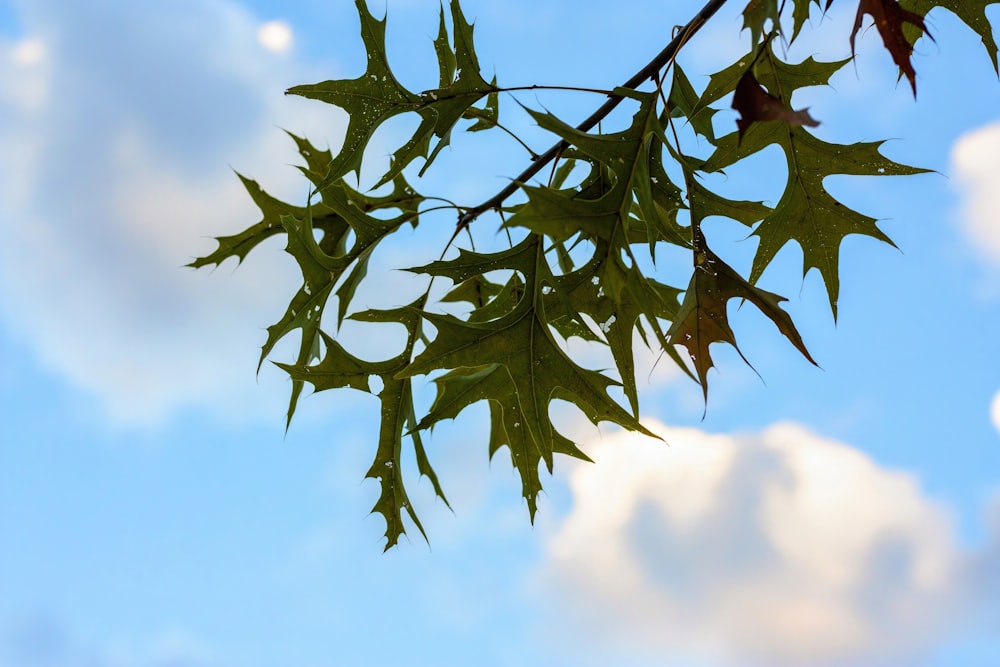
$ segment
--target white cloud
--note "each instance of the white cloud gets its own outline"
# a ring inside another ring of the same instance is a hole
[[[278,126],[314,137],[321,143],[342,131],[329,123],[329,109],[281,95],[288,84],[316,79],[316,72],[289,71],[289,63],[277,64],[257,45],[257,19],[227,0],[183,5],[116,2],[99,12],[69,0],[43,0],[24,5],[19,21],[28,37],[16,43],[0,43],[0,146],[0,232],[0,321],[34,348],[44,364],[93,394],[119,421],[144,422],[160,419],[178,406],[199,404],[277,419],[286,385],[263,391],[252,380],[264,327],[278,319],[298,278],[293,264],[285,259],[278,243],[267,244],[251,257],[251,268],[231,275],[232,262],[215,275],[181,266],[215,247],[209,236],[237,232],[259,215],[230,169],[233,164],[278,196],[305,196],[301,175],[287,165],[296,161],[294,147]]]
[[[263,23],[257,31],[257,38],[259,43],[267,50],[277,53],[284,53],[288,51],[292,48],[294,40],[292,29],[286,22],[276,20]]]
[[[990,414],[992,422],[999,433],[1000,433],[1000,390],[994,396],[991,403]]]
[[[48,89],[45,84],[49,73],[46,60],[47,50],[44,41],[37,37],[28,37],[15,42],[8,42],[0,38],[0,70],[4,77],[5,85],[0,88],[0,118],[11,112],[26,114],[37,112],[48,97]]]
[[[961,560],[945,510],[923,493],[913,476],[883,468],[855,449],[822,438],[795,424],[779,424],[756,436],[737,437],[649,424],[669,445],[621,432],[587,449],[597,464],[575,466],[569,478],[575,506],[550,539],[544,579],[563,603],[559,613],[575,615],[587,632],[610,638],[621,646],[721,659],[724,664],[891,664],[937,640],[956,603]]]
[[[38,64],[45,58],[45,49],[44,44],[41,40],[35,39],[25,39],[18,43],[12,50],[11,54],[15,63],[24,66],[30,66]]]
[[[967,133],[958,139],[952,149],[953,170],[958,184],[963,194],[961,224],[973,249],[985,259],[1000,266],[1000,190],[996,185],[1000,178],[1000,121]]]

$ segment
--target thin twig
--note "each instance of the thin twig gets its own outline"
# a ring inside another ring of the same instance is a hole
[[[609,96],[614,95],[613,91],[608,90],[573,86],[547,85],[541,84],[533,84],[531,85],[509,87],[497,87],[496,92],[536,91],[552,90],[559,91],[581,92],[601,94]]]
[[[725,4],[726,0],[710,0],[686,26],[684,26],[661,52],[620,87],[634,90],[650,79],[654,80],[661,69],[673,60],[680,47],[685,43]],[[456,236],[484,212],[500,208],[503,202],[534,176],[546,165],[562,153],[570,144],[561,140],[537,158],[507,186],[485,202],[468,209],[460,215],[449,246]],[[602,106],[575,128],[586,133],[611,113],[624,98],[619,95],[611,94]]]

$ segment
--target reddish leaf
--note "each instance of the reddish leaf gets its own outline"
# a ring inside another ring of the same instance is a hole
[[[908,23],[916,27],[933,39],[927,29],[923,19],[920,15],[902,8],[896,0],[860,0],[854,27],[851,34],[850,41],[853,58],[855,50],[855,37],[862,23],[864,14],[870,14],[883,40],[884,45],[891,55],[895,63],[910,82],[914,97],[916,96],[915,71],[910,60],[914,45],[904,35],[903,24]]]
[[[742,115],[737,121],[740,139],[753,122],[761,121],[782,120],[791,125],[800,126],[805,125],[814,127],[820,124],[809,115],[807,108],[796,112],[784,104],[781,100],[767,92],[758,82],[749,69],[741,78],[735,89],[732,107]]]
[[[693,365],[707,403],[707,372],[714,365],[708,349],[712,343],[721,342],[731,344],[749,365],[738,346],[728,318],[728,302],[734,298],[752,303],[777,326],[779,330],[811,363],[816,364],[806,348],[790,316],[780,305],[785,298],[752,285],[708,248],[698,223],[693,223],[693,230],[695,253],[695,268],[680,309],[667,334],[670,342],[685,347]],[[697,200],[692,200],[692,216],[699,217]]]

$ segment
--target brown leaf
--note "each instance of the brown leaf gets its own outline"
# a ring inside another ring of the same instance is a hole
[[[811,363],[816,364],[806,348],[790,316],[780,305],[785,298],[752,285],[708,248],[701,230],[696,225],[694,230],[695,268],[680,309],[668,332],[669,342],[686,347],[707,402],[707,372],[714,365],[708,349],[712,343],[721,342],[731,344],[744,360],[749,364],[737,345],[735,335],[730,326],[727,307],[730,300],[735,299],[752,303],[777,326],[779,330]]]
[[[782,120],[791,125],[800,126],[805,125],[814,127],[820,124],[809,115],[807,108],[796,112],[784,104],[781,100],[767,92],[758,82],[749,69],[741,78],[735,89],[732,107],[742,115],[737,121],[740,139],[753,122],[761,121]]]
[[[934,40],[927,29],[923,19],[920,15],[902,8],[896,0],[860,0],[855,24],[850,37],[853,58],[855,50],[855,38],[866,13],[871,15],[886,48],[890,53],[895,63],[910,82],[914,97],[916,96],[915,72],[910,59],[914,45],[904,36],[903,23],[909,23],[918,28]]]

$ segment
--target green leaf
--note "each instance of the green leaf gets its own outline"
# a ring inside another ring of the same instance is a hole
[[[324,309],[338,274],[336,265],[316,242],[313,231],[313,221],[310,208],[301,220],[291,216],[284,216],[282,220],[287,240],[286,251],[296,258],[303,276],[303,284],[292,298],[284,315],[279,322],[267,327],[267,338],[262,348],[257,371],[278,342],[287,335],[299,329],[301,334],[297,364],[304,365],[310,363],[315,356],[321,334],[320,325]],[[302,388],[302,382],[294,379],[286,420],[286,429],[292,419]]]
[[[695,177],[688,180],[688,199],[697,198],[706,216],[718,216],[737,221],[744,225],[749,227],[760,221],[773,212],[771,208],[761,202],[745,200],[730,200],[720,196],[705,187]]]
[[[751,52],[746,54],[735,63],[711,76],[708,84],[702,94],[696,108],[704,108],[734,91],[745,73],[752,65],[754,77],[774,95],[790,105],[792,96],[795,91],[805,87],[829,85],[830,77],[848,63],[850,59],[826,62],[815,61],[811,56],[798,64],[792,64],[781,61],[773,51],[773,39],[767,45],[763,54],[755,60],[755,54]]]
[[[684,118],[696,132],[713,143],[715,142],[715,134],[712,120],[717,110],[700,104],[700,100],[690,81],[679,65],[675,63],[673,70],[673,78],[668,101],[671,117],[678,118]]]
[[[495,90],[487,95],[486,102],[482,108],[470,107],[464,112],[463,117],[467,119],[476,119],[475,123],[466,129],[470,132],[476,132],[483,131],[495,128],[498,124],[499,120],[499,92]],[[495,76],[489,84],[496,90],[497,84]]]
[[[468,322],[488,322],[499,318],[513,311],[525,295],[525,285],[519,274],[514,273],[496,296],[487,303],[474,310],[468,317]]]
[[[490,400],[491,435],[489,445],[489,455],[491,459],[502,447],[507,447],[510,453],[512,464],[519,473],[522,483],[522,494],[527,502],[530,520],[533,524],[537,508],[537,497],[542,488],[538,470],[544,458],[532,439],[529,431],[520,421],[520,411],[513,401],[504,404],[497,400]],[[553,452],[592,462],[572,441],[556,431],[553,431]],[[514,396],[507,392],[508,397]]]
[[[537,507],[537,497],[542,488],[538,470],[543,455],[522,419],[515,387],[506,369],[501,364],[491,364],[476,368],[453,370],[436,379],[438,394],[430,410],[421,423],[420,428],[426,428],[446,419],[454,419],[465,408],[477,402],[488,399],[491,418],[489,458],[502,446],[509,446],[513,466],[517,470],[522,481],[522,493],[528,504],[530,518],[533,523]],[[567,442],[560,434],[554,433],[555,437]]]
[[[825,188],[824,180],[831,175],[898,175],[922,173],[926,170],[905,166],[888,159],[878,151],[883,142],[838,145],[823,141],[802,128],[778,121],[752,123],[742,138],[735,132],[719,139],[716,149],[703,166],[704,171],[719,171],[775,143],[786,155],[787,179],[784,191],[778,203],[752,233],[760,239],[749,279],[755,283],[780,249],[793,240],[802,248],[804,259],[803,276],[812,268],[818,268],[826,286],[832,311],[836,318],[839,289],[839,247],[843,238],[850,234],[863,234],[891,244],[891,240],[876,226],[876,220],[852,210],[835,199]],[[800,87],[825,84],[837,63],[817,63],[810,59],[798,65],[783,64],[770,51],[756,63],[754,71],[758,79],[787,102],[792,92]]]
[[[426,534],[406,492],[402,468],[403,435],[408,435],[413,445],[419,473],[429,478],[437,495],[450,507],[428,458],[419,433],[412,393],[412,383],[409,378],[397,377],[410,361],[415,343],[421,336],[421,321],[419,310],[425,304],[422,299],[403,308],[365,311],[351,315],[352,319],[365,322],[402,324],[408,333],[406,346],[400,354],[390,359],[378,361],[365,361],[351,354],[333,338],[321,332],[326,352],[318,364],[278,364],[296,382],[310,382],[317,392],[337,388],[353,388],[370,393],[370,378],[375,375],[381,379],[383,387],[378,396],[381,406],[381,420],[378,444],[374,461],[365,476],[380,483],[380,494],[372,511],[383,516],[386,523],[386,550],[394,546],[405,531],[404,512],[425,538]]]
[[[820,0],[794,0],[793,11],[793,26],[792,37],[790,42],[795,40],[798,36],[803,26],[810,16],[811,8],[813,4],[820,6]]]
[[[663,130],[655,108],[656,95],[628,91],[628,95],[640,104],[627,130],[598,136],[572,128],[550,114],[532,113],[539,124],[572,144],[580,154],[607,168],[611,178],[605,179],[599,166],[579,188],[564,190],[524,186],[530,200],[505,223],[508,227],[523,226],[554,239],[557,244],[581,232],[596,244],[594,259],[585,271],[554,279],[553,286],[562,300],[551,323],[565,334],[589,333],[581,315],[590,315],[598,324],[612,352],[634,415],[638,416],[638,398],[634,375],[633,334],[640,316],[644,316],[672,357],[683,366],[660,329],[659,319],[667,319],[675,313],[677,290],[650,280],[634,267],[626,267],[621,258],[631,240],[638,237],[650,244],[651,254],[660,239],[684,245],[683,230],[676,222],[676,214],[681,206],[679,189],[671,183],[662,165]]]
[[[292,206],[272,197],[262,190],[257,182],[237,173],[244,186],[263,214],[262,220],[236,235],[216,237],[217,249],[208,255],[193,260],[187,266],[194,268],[221,264],[230,257],[236,257],[240,265],[249,252],[255,247],[268,238],[283,231],[281,218],[288,215],[297,216],[304,215],[306,209]]]
[[[439,25],[438,34],[434,41],[434,47],[438,58],[439,74],[439,88],[445,88],[454,81],[457,67],[457,59],[450,42],[449,35],[445,19],[445,13],[442,5],[439,15]]]
[[[500,448],[505,446],[509,448],[513,465],[520,475],[522,482],[522,493],[527,501],[530,517],[533,522],[537,508],[537,495],[543,488],[537,471],[543,457],[525,425],[521,423],[521,411],[516,401],[516,389],[506,369],[497,363],[475,368],[464,368],[451,371],[434,380],[437,387],[437,395],[431,408],[418,427],[422,429],[430,428],[440,421],[456,418],[465,408],[482,400],[489,400],[491,420],[489,455],[491,459]],[[590,459],[569,440],[553,430],[553,452],[589,461]],[[497,398],[506,397],[506,401]]]
[[[650,256],[655,263],[656,257],[656,244],[661,241],[683,247],[690,246],[689,234],[686,228],[677,222],[677,213],[687,206],[683,202],[680,188],[673,183],[667,174],[663,163],[664,151],[664,144],[661,138],[652,136],[645,149],[646,154],[643,158],[647,165],[645,174],[648,178],[648,184],[640,184],[637,190],[641,190],[648,186],[648,199],[646,191],[637,196],[637,203],[647,230]]]
[[[478,309],[482,307],[499,293],[503,287],[486,279],[480,275],[475,275],[463,281],[447,293],[441,300],[445,302],[468,302]]]
[[[554,325],[563,320],[582,322],[581,313],[589,316],[597,323],[611,351],[621,378],[624,391],[636,418],[639,412],[638,393],[635,378],[633,335],[641,316],[645,318],[663,347],[679,366],[683,366],[661,329],[659,320],[672,320],[676,315],[680,290],[643,275],[636,267],[626,267],[603,248],[599,246],[592,260],[578,271],[553,278],[553,289],[547,299],[546,312],[559,313],[550,321]]]
[[[524,277],[534,272],[539,240],[529,236],[513,247],[494,253],[480,253],[459,248],[458,258],[435,261],[424,266],[408,268],[406,271],[450,278],[457,284],[493,271],[506,269],[520,271]]]
[[[326,177],[317,185],[320,189],[353,171],[359,174],[364,151],[374,132],[382,123],[401,113],[414,112],[421,116],[421,121],[413,136],[395,152],[390,166],[376,187],[393,180],[416,158],[426,158],[421,174],[448,143],[452,128],[478,100],[497,91],[496,85],[488,83],[482,78],[473,42],[473,28],[464,17],[458,2],[452,2],[453,46],[448,43],[443,7],[437,39],[433,40],[439,63],[439,87],[418,95],[409,91],[398,82],[389,66],[385,44],[385,20],[378,20],[370,13],[364,0],[356,0],[367,57],[367,68],[362,76],[349,80],[333,80],[290,88],[288,93],[322,101],[343,108],[349,115],[347,134],[341,151],[330,163]],[[435,137],[437,141],[432,150],[432,141]]]
[[[381,514],[386,523],[386,551],[397,544],[399,537],[406,532],[403,522],[403,511],[407,514],[426,541],[427,535],[409,499],[404,483],[401,462],[402,437],[414,424],[409,416],[413,414],[411,383],[407,380],[385,377],[383,389],[379,394],[382,417],[375,459],[364,477],[379,481],[381,493],[372,509],[374,513]],[[418,442],[419,435],[413,434],[414,442]],[[439,488],[434,477],[435,490]],[[422,443],[418,450],[422,452]]]
[[[744,29],[750,29],[752,43],[757,44],[765,31],[764,24],[770,20],[773,28],[780,28],[780,20],[778,0],[749,0],[743,12],[744,24]]]
[[[381,423],[375,459],[364,477],[380,482],[380,494],[372,511],[382,515],[386,523],[386,550],[394,546],[405,531],[403,512],[407,514],[426,539],[426,534],[409,500],[404,483],[402,467],[402,437],[415,423],[412,404],[412,390],[409,381],[394,378],[395,371],[404,364],[403,357],[381,362],[364,361],[350,354],[338,342],[323,333],[327,352],[319,363],[313,366],[277,364],[297,382],[309,381],[317,391],[348,387],[370,392],[370,377],[375,374],[383,380],[383,387],[378,395],[381,405]],[[414,443],[422,459],[427,462],[422,443],[415,439]],[[435,490],[439,489],[436,477],[430,468]]]
[[[528,201],[505,223],[505,227],[524,227],[547,236],[557,242],[567,240],[579,232],[592,240],[602,240],[616,246],[633,237],[632,213],[637,199],[639,209],[651,217],[658,217],[657,201],[663,201],[656,196],[651,185],[654,176],[664,189],[671,187],[666,173],[650,174],[651,146],[663,140],[663,132],[656,111],[656,94],[617,90],[640,103],[629,128],[622,132],[603,134],[586,133],[568,125],[551,114],[529,111],[541,127],[552,132],[575,147],[579,153],[591,159],[595,165],[604,165],[611,173],[607,183],[600,168],[595,169],[591,178],[580,187],[563,190],[523,185]],[[661,231],[657,221],[646,221],[646,230]],[[587,192],[586,186],[598,186],[593,194]]]
[[[378,472],[380,464],[396,471],[397,478],[382,480],[382,497],[373,510],[387,518],[387,549],[394,545],[399,533],[392,532],[401,525],[398,520],[400,509],[404,509],[426,539],[426,535],[414,510],[405,496],[398,458],[384,458],[389,449],[398,457],[404,433],[411,438],[419,474],[429,479],[437,496],[451,509],[437,476],[428,459],[417,425],[417,420],[413,402],[412,380],[398,377],[411,360],[416,342],[423,338],[420,310],[425,306],[426,297],[422,297],[415,302],[400,308],[365,311],[351,315],[352,320],[374,323],[396,323],[404,325],[408,333],[406,346],[398,356],[378,364],[377,373],[383,383],[383,390],[378,394],[382,405],[382,421],[379,450],[370,472]],[[391,521],[387,512],[396,513]],[[385,461],[392,461],[392,466],[385,466]]]
[[[306,162],[306,166],[299,166],[300,171],[317,187],[326,179],[333,156],[329,150],[320,150],[307,139],[286,131],[296,144],[300,154]]]
[[[378,184],[388,182],[418,157],[426,158],[419,175],[423,175],[439,152],[449,143],[451,131],[460,119],[466,115],[476,102],[485,96],[492,96],[487,102],[487,110],[482,112],[487,121],[490,116],[490,105],[495,109],[498,103],[496,80],[489,84],[482,78],[473,40],[473,26],[466,20],[458,2],[451,2],[454,49],[447,47],[441,33],[444,28],[444,14],[442,9],[439,33],[435,46],[438,52],[441,83],[439,89],[427,91],[421,95],[421,104],[418,112],[422,118],[421,124],[411,139],[395,153],[392,165]],[[446,80],[445,75],[450,71],[454,73],[454,80]],[[436,137],[438,141],[431,151],[431,140]],[[478,129],[488,129],[484,126]]]
[[[337,388],[351,388],[370,393],[370,379],[378,369],[378,364],[362,360],[351,354],[334,339],[325,333],[320,332],[326,351],[319,363],[312,365],[274,363],[288,374],[293,380],[311,383],[317,392]]]
[[[607,388],[615,383],[601,373],[579,367],[558,347],[549,330],[544,310],[534,299],[542,279],[550,280],[538,237],[531,236],[509,252],[504,268],[517,270],[525,277],[527,297],[508,315],[490,322],[465,322],[451,316],[425,313],[424,317],[438,330],[437,336],[413,361],[400,376],[405,377],[430,373],[436,370],[477,367],[497,363],[505,368],[513,382],[513,391],[489,396],[519,413],[516,422],[526,429],[550,471],[557,442],[547,409],[552,398],[561,398],[575,404],[594,422],[611,421],[646,434],[653,435],[607,394]],[[435,270],[455,270],[437,262]]]
[[[332,81],[292,87],[286,93],[319,100],[340,107],[348,113],[349,119],[343,147],[328,167],[328,172],[321,187],[352,171],[359,173],[364,150],[373,133],[383,122],[396,115],[419,108],[421,104],[420,97],[409,91],[398,82],[388,63],[385,44],[385,19],[378,20],[369,12],[365,0],[354,0],[361,22],[361,34],[367,57],[366,71],[357,79]]]
[[[658,345],[707,392],[713,342],[731,344],[742,357],[728,317],[731,301],[752,302],[809,361],[813,361],[779,296],[754,285],[780,250],[794,240],[803,248],[803,275],[818,268],[836,318],[841,241],[849,234],[863,234],[891,243],[872,218],[841,205],[826,189],[827,176],[913,174],[924,171],[896,163],[881,154],[881,142],[841,145],[823,141],[798,125],[816,122],[791,104],[799,88],[826,84],[848,61],[786,63],[774,50],[775,36],[797,38],[819,0],[744,0],[742,20],[754,43],[746,55],[712,76],[699,96],[670,46],[629,82],[655,80],[655,92],[621,88],[578,128],[549,112],[525,110],[541,128],[560,140],[551,150],[530,157],[537,162],[510,186],[481,204],[436,196],[432,207],[403,177],[418,161],[424,175],[464,118],[469,132],[501,128],[497,79],[485,80],[474,47],[473,28],[456,0],[442,6],[434,39],[437,87],[419,93],[408,90],[393,75],[386,52],[386,23],[370,13],[366,0],[355,0],[367,60],[361,77],[293,87],[287,92],[342,107],[350,118],[341,150],[323,150],[293,134],[308,189],[301,207],[273,199],[253,180],[239,176],[262,216],[241,233],[217,238],[217,249],[189,266],[217,265],[234,256],[240,264],[258,244],[279,233],[303,277],[280,320],[268,328],[261,363],[289,333],[299,337],[295,358],[278,364],[292,379],[288,421],[307,382],[316,390],[351,389],[372,393],[372,378],[381,383],[379,436],[366,478],[379,481],[379,494],[372,511],[384,517],[387,550],[413,525],[427,538],[404,485],[404,461],[430,480],[436,495],[449,506],[422,440],[439,423],[484,400],[489,414],[488,456],[508,448],[533,522],[542,488],[541,462],[552,472],[556,453],[590,460],[552,424],[549,411],[554,398],[575,404],[594,424],[606,421],[652,436],[640,423],[634,344]],[[481,212],[498,211],[511,247],[490,253],[458,248],[451,257],[408,270],[429,276],[426,295],[403,307],[352,312],[360,287],[373,281],[367,269],[383,240],[439,209],[459,214],[457,229],[468,231],[470,245],[479,242],[470,225]],[[997,46],[987,13],[991,0],[861,0],[860,13],[888,19],[879,28],[898,63],[908,66],[911,46],[922,33],[924,15],[940,6],[953,12],[979,36],[997,69]],[[773,145],[784,152],[787,168],[775,207],[722,197],[698,176],[724,170]],[[403,325],[407,342],[389,358],[370,361],[354,356],[335,335],[346,318],[375,325]],[[749,275],[743,276],[709,249],[701,227],[713,215],[746,226],[758,241]],[[362,192],[345,181],[360,170],[373,135],[390,119],[407,114],[417,129],[394,147],[373,191]],[[571,337],[608,346],[615,368],[599,371],[581,366],[566,350]],[[656,279],[659,273],[677,274],[664,243],[692,252],[693,264],[685,291]],[[730,95],[741,117],[737,130],[717,137],[714,106]],[[442,278],[453,282],[441,302],[461,304],[461,318],[432,311],[427,300]],[[431,409],[418,413],[414,400],[415,376],[426,375],[437,387]],[[619,101],[631,111],[610,118],[627,123],[623,130],[604,132],[600,122]],[[683,46],[711,13],[708,6],[676,40]],[[708,159],[687,154],[687,145],[708,143]],[[322,320],[331,296],[336,297],[336,319]],[[551,169],[546,188],[537,183],[542,168]],[[672,174],[683,174],[683,188],[672,182]],[[669,90],[661,89],[672,66]]]
[[[857,175],[904,175],[921,173],[927,170],[905,166],[888,159],[879,152],[882,142],[836,145],[823,141],[801,128],[791,127],[775,121],[754,124],[746,133],[740,146],[735,133],[720,140],[718,149],[708,162],[707,169],[722,168],[773,143],[782,147],[787,157],[788,178],[784,192],[774,209],[752,233],[760,239],[750,275],[750,281],[755,283],[780,249],[794,240],[803,250],[803,276],[812,268],[818,269],[826,285],[832,311],[836,318],[839,289],[839,247],[843,239],[849,234],[862,234],[895,245],[876,225],[876,220],[851,209],[834,198],[825,188],[824,179],[834,174]]]
[[[986,12],[987,7],[998,4],[998,0],[900,0],[900,6],[921,16],[925,16],[936,7],[944,8],[954,14],[979,35],[996,71],[1000,73],[1000,65],[998,65],[998,47],[993,34],[993,29]],[[917,33],[913,41],[920,35],[919,31],[913,31]]]

